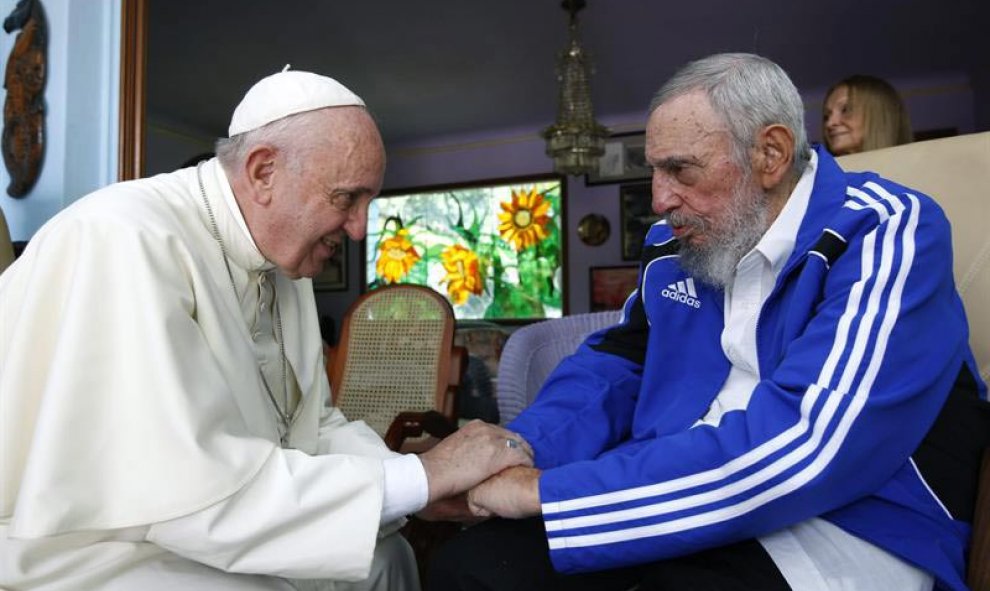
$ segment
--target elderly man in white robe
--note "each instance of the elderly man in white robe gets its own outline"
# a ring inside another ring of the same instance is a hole
[[[475,421],[421,456],[393,454],[363,422],[350,422],[330,406],[311,278],[318,273],[345,232],[354,241],[364,238],[368,203],[381,189],[385,160],[382,138],[360,98],[332,79],[306,72],[284,71],[256,83],[233,113],[229,138],[218,141],[218,158],[169,174],[110,186],[75,202],[40,228],[21,258],[0,276],[0,588],[48,590],[157,590],[418,589],[410,547],[394,532],[408,513],[435,511],[490,475],[510,466],[532,464],[531,451],[505,430]]]

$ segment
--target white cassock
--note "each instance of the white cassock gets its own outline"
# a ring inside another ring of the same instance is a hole
[[[196,168],[115,185],[81,199],[53,218],[33,238],[21,259],[0,276],[0,588],[57,590],[256,589],[314,588],[316,581],[296,582],[292,579],[368,580],[358,588],[419,588],[408,545],[391,534],[397,523],[381,525],[384,481],[383,459],[393,455],[363,422],[347,422],[338,411],[325,407],[329,396],[311,281],[293,281],[273,271],[248,236],[221,168],[214,159],[201,167],[202,195]],[[287,387],[273,389],[282,408],[298,408],[287,437],[291,450],[280,447],[280,425],[261,373],[271,382],[286,378]],[[275,298],[287,365],[280,369],[281,351],[270,325]],[[207,211],[211,211],[231,269],[229,274]],[[402,557],[383,569],[375,550]]]

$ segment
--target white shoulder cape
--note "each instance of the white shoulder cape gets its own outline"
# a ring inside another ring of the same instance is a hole
[[[10,535],[27,538],[81,530],[121,528],[166,520],[200,510],[233,494],[251,479],[277,447],[276,423],[258,374],[249,336],[207,220],[193,168],[171,174],[115,185],[85,197],[57,215],[34,236],[22,258],[0,277],[0,517],[10,517]],[[278,286],[286,353],[303,393],[303,411],[292,429],[291,445],[309,453],[316,453],[318,417],[328,395],[310,281],[278,277]],[[237,224],[223,203],[212,161],[203,176],[221,234],[232,232]],[[380,488],[380,461],[368,459],[369,464],[347,476]],[[377,526],[379,499],[369,499],[367,517]]]

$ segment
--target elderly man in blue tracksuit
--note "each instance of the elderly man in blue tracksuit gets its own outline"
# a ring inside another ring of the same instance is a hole
[[[785,73],[770,60],[747,54],[720,54],[687,65],[662,88],[651,104],[646,130],[646,157],[653,169],[653,208],[663,218],[646,236],[638,289],[627,299],[621,324],[593,335],[551,375],[534,404],[508,426],[535,450],[536,468],[513,468],[482,484],[468,496],[474,514],[504,516],[468,529],[434,561],[431,589],[742,589],[963,589],[964,559],[974,501],[976,462],[990,432],[990,414],[968,342],[967,320],[953,281],[949,222],[932,198],[869,173],[844,173],[824,149],[807,146],[801,98]]]

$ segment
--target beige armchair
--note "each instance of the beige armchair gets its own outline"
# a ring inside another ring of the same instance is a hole
[[[964,302],[970,326],[970,341],[983,381],[990,381],[990,230],[990,132],[921,142],[847,156],[837,159],[846,171],[869,170],[930,195],[940,203],[952,225],[954,255],[953,269],[958,290]],[[968,575],[970,587],[976,590],[990,590],[990,450],[984,453]]]
[[[935,198],[945,211],[952,225],[955,275],[958,290],[964,301],[971,330],[971,344],[983,379],[990,382],[990,230],[990,132],[913,143],[901,146],[846,156],[837,160],[846,171],[870,170],[890,179],[928,194]]]

